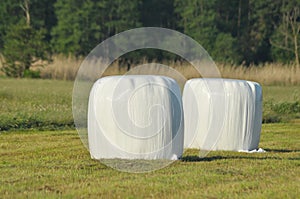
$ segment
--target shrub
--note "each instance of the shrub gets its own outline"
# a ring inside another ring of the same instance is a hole
[[[28,69],[24,71],[24,76],[22,77],[29,78],[40,78],[41,76],[40,75],[40,71],[35,71]]]
[[[275,103],[271,100],[264,103],[263,122],[264,123],[265,123],[286,122],[294,118],[300,118],[300,103],[299,101],[291,102],[287,102]]]

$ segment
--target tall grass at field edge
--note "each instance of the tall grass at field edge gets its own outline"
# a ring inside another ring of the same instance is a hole
[[[252,65],[248,66],[240,65],[239,66],[235,65],[216,63],[220,72],[221,76],[225,78],[250,80],[258,82],[263,85],[300,85],[300,69],[295,67],[294,65],[287,65],[279,63],[269,63],[258,65]],[[39,68],[40,72],[41,78],[46,79],[73,80],[75,79],[78,70],[83,60],[82,58],[67,57],[61,56],[55,56],[52,63],[42,68]],[[188,79],[192,78],[201,77],[197,71],[193,66],[186,63],[178,62],[172,62],[170,63],[161,63],[171,67],[176,70],[183,75]],[[127,72],[127,66],[121,66],[118,62],[114,62],[105,70],[103,74],[104,76],[113,75],[121,75]],[[132,64],[131,67],[132,68],[138,65],[147,64],[149,63],[145,60],[138,64]],[[97,65],[105,64],[107,63],[101,63],[101,59]],[[96,71],[101,73],[104,71]]]

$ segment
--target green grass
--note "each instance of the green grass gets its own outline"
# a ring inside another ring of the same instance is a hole
[[[272,100],[276,102],[276,103],[289,102],[300,101],[300,86],[263,86],[263,97],[264,101],[270,101]]]
[[[0,198],[7,198],[101,198],[184,198],[298,198],[300,193],[300,144],[299,123],[292,124],[264,124],[262,132],[260,146],[268,151],[267,153],[255,154],[250,154],[234,152],[212,152],[204,159],[195,158],[197,151],[191,150],[185,152],[184,161],[180,160],[163,169],[148,173],[136,174],[120,172],[112,169],[90,158],[89,154],[82,144],[76,132],[72,130],[64,131],[18,131],[0,134],[0,171],[1,175],[0,182]]]
[[[72,94],[73,82],[52,80],[30,79],[0,79],[0,131],[18,129],[37,129],[42,130],[65,129],[69,129],[74,127],[72,115],[72,108],[71,104],[72,100]],[[263,86],[264,96],[264,122],[271,122],[288,121],[300,118],[300,86]],[[290,111],[294,106],[296,105],[295,111]]]
[[[39,129],[53,129],[71,127],[73,126],[72,109],[71,105],[72,99],[72,90],[73,84],[72,82],[49,80],[23,79],[0,79],[0,130],[19,129],[28,129],[32,128]]]
[[[300,133],[300,123],[295,119],[299,118],[298,104],[300,89],[295,86],[264,86],[264,118],[271,119],[270,121],[281,121],[294,120],[294,123],[263,124],[260,146],[269,152],[258,154],[248,154],[233,152],[212,152],[204,159],[199,159],[197,150],[189,150],[185,152],[183,159],[161,170],[140,174],[135,174],[120,172],[112,169],[91,159],[88,152],[83,145],[73,127],[71,100],[73,82],[48,80],[18,79],[0,79],[0,192],[0,198],[82,198],[152,198],[221,198],[298,198],[300,188]],[[2,130],[11,130],[6,133]],[[24,131],[19,129],[32,129]],[[55,131],[44,131],[48,129]]]
[[[294,120],[299,120],[300,118],[300,86],[263,86],[263,121],[264,123],[277,122],[286,122]]]

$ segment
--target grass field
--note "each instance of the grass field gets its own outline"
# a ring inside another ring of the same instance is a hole
[[[73,82],[69,81],[25,79],[0,79],[0,131],[15,129],[34,129],[47,130],[73,128],[72,107],[72,94]],[[264,98],[264,122],[272,122],[296,120],[300,118],[300,86],[263,86]]]
[[[136,174],[120,172],[107,167],[99,162],[90,159],[89,152],[84,148],[75,130],[63,131],[17,131],[0,134],[0,171],[1,175],[0,198],[56,198],[60,197],[67,198],[176,198],[298,198],[300,193],[300,144],[299,123],[294,124],[264,124],[262,132],[260,146],[268,151],[267,153],[255,154],[249,154],[234,152],[212,152],[203,160],[196,158],[197,151],[192,150],[185,152],[184,161],[180,160],[163,169],[148,173]]]
[[[197,158],[198,152],[194,150],[186,151],[182,160],[177,161],[173,164],[161,170],[140,174],[135,174],[120,172],[112,169],[91,159],[88,152],[81,142],[73,126],[71,99],[73,83],[66,81],[22,79],[0,79],[0,184],[0,198],[100,198],[164,198],[254,198],[298,198],[300,188],[300,102],[300,86],[263,86],[264,96],[264,118],[273,121],[292,121],[292,123],[263,124],[260,146],[269,152],[258,154],[249,154],[233,152],[212,152],[204,159]]]
[[[19,79],[0,79],[0,130],[19,129],[28,129],[32,128],[39,129],[56,129],[60,128],[73,127],[72,109],[71,105],[72,101],[72,91],[73,83],[65,81],[47,80]]]

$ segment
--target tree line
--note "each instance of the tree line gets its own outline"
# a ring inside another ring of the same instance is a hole
[[[237,64],[257,64],[267,62],[275,62],[294,63],[299,67],[300,25],[300,0],[173,0],[64,0],[0,0],[0,49],[4,65],[2,69],[8,76],[22,76],[24,71],[28,70],[32,64],[43,60],[50,61],[53,54],[59,54],[79,56],[85,56],[99,43],[109,37],[130,28],[153,26],[174,29],[186,34],[200,43],[216,61]],[[153,51],[148,53],[150,57],[160,57],[164,58],[160,52]],[[170,55],[165,58],[175,58]],[[138,54],[134,56],[142,56]]]

